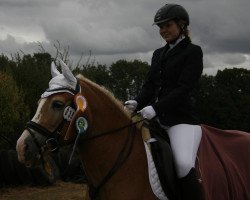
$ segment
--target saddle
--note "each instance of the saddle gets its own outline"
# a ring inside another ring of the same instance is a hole
[[[150,122],[144,122],[142,126],[148,129],[150,134],[147,139],[149,147],[151,150],[152,157],[157,171],[162,188],[169,200],[176,200],[180,199],[180,194],[178,185],[178,181],[175,169],[173,157],[169,138],[164,129],[160,127],[160,125],[155,121],[151,120]]]

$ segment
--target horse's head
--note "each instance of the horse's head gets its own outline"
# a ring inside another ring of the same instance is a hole
[[[75,139],[75,136],[69,135],[69,133],[75,133],[75,121],[78,116],[82,115],[86,107],[86,101],[80,94],[80,86],[76,79],[66,64],[60,61],[62,69],[62,75],[57,69],[54,63],[52,63],[51,68],[52,79],[49,83],[49,89],[44,92],[41,96],[37,110],[32,120],[28,122],[26,128],[18,140],[16,147],[19,161],[29,166],[34,166],[40,162],[47,151],[53,151],[58,148],[59,143],[70,141],[72,138]]]

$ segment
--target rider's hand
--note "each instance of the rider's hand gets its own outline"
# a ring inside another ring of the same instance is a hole
[[[133,100],[129,100],[125,102],[124,105],[124,109],[130,111],[130,112],[134,112],[138,104],[137,101]]]
[[[150,120],[156,116],[156,113],[153,107],[151,106],[147,106],[145,107],[141,110],[137,112],[141,114],[143,118]]]

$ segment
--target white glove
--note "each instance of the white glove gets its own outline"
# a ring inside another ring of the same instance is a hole
[[[149,106],[145,107],[141,110],[137,112],[141,114],[143,118],[150,120],[156,116],[156,113],[153,107],[152,106]]]
[[[124,104],[124,106],[125,104],[124,109],[129,111],[131,112],[134,112],[138,104],[137,101],[133,100],[129,100],[125,102]]]

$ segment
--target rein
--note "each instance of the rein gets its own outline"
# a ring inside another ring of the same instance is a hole
[[[95,199],[97,196],[101,188],[108,182],[118,169],[119,169],[129,156],[132,150],[134,138],[135,136],[135,125],[134,123],[129,126],[124,128],[128,128],[128,134],[123,146],[117,157],[117,158],[110,170],[107,173],[101,180],[99,184],[97,184],[97,186],[91,185],[88,187],[90,187],[89,191],[89,195],[91,199]]]
[[[136,121],[121,127],[107,131],[99,133],[93,134],[94,135],[89,137],[83,138],[82,139],[83,141],[90,140],[100,137],[111,134],[115,133],[124,129],[127,128],[131,127],[137,124],[146,120],[144,117],[143,119]]]
[[[100,190],[111,178],[115,173],[124,163],[129,156],[132,150],[134,138],[135,136],[135,125],[141,122],[146,120],[145,118],[137,121],[136,121],[124,126],[108,131],[96,134],[95,133],[92,137],[84,138],[83,139],[84,141],[93,139],[106,135],[110,134],[115,133],[122,130],[126,128],[128,128],[128,134],[123,146],[117,157],[116,161],[115,162],[107,173],[101,180],[99,184],[97,184],[97,186],[92,185],[88,186],[90,187],[89,191],[89,195],[91,199],[95,199],[97,196]]]

